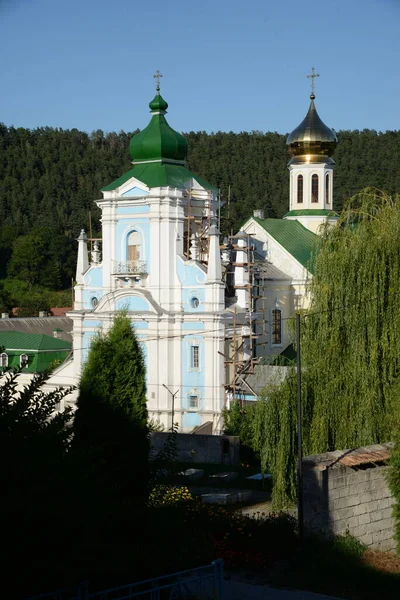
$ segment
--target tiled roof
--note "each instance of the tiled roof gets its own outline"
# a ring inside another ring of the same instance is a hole
[[[251,217],[262,227],[284,248],[302,265],[311,272],[313,271],[312,262],[312,255],[315,244],[318,239],[318,236],[306,228],[297,220],[267,219],[262,220],[256,217]]]

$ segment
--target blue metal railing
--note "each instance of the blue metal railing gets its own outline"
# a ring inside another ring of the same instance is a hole
[[[76,588],[67,588],[53,592],[29,598],[28,600],[129,600],[136,598],[143,600],[174,600],[178,599],[209,600],[223,600],[223,560],[216,560],[209,565],[176,573],[97,592],[90,593],[88,583],[82,583]]]

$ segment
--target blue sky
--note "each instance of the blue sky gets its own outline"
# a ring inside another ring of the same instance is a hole
[[[324,121],[336,130],[372,128],[382,131],[400,129],[400,0],[198,0],[143,1],[133,0],[0,0],[0,43],[1,69],[0,120],[9,125],[28,127],[48,126],[86,130],[127,131],[144,127],[148,121],[148,103],[154,95],[155,83],[152,75],[158,68],[163,74],[161,92],[170,105],[167,118],[173,127],[182,131],[290,131],[302,120],[308,108],[309,82],[306,77],[313,65],[321,76],[316,82],[317,109]]]

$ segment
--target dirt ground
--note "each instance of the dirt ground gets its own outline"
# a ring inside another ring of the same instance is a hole
[[[400,573],[400,555],[397,555],[391,552],[383,552],[368,550],[366,550],[362,558],[362,562],[381,571],[384,571],[390,573]]]

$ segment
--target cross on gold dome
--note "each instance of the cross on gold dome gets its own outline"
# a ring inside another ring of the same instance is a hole
[[[164,76],[163,75],[158,69],[155,74],[153,76],[156,80],[157,81],[156,86],[156,91],[158,95],[160,91],[160,78]]]
[[[315,78],[321,76],[317,73],[315,73],[315,69],[313,66],[311,70],[313,72],[306,77],[310,79],[311,79],[311,93],[310,98],[313,99],[315,98],[315,92],[314,94],[315,88]]]

